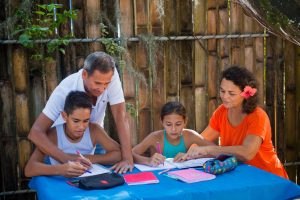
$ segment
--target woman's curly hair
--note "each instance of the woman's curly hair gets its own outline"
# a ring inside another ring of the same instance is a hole
[[[232,66],[227,69],[223,71],[221,77],[221,82],[224,78],[227,80],[231,81],[243,91],[246,86],[250,86],[250,87],[258,89],[257,86],[257,81],[253,74],[245,68],[244,68],[237,66]],[[248,99],[244,99],[243,104],[243,112],[248,114],[254,111],[254,110],[257,106],[258,100],[257,91],[252,97],[251,95]]]

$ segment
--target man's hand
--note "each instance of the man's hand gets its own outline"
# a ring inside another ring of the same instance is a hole
[[[134,167],[133,161],[132,159],[130,160],[122,160],[110,168],[112,170],[114,170],[114,172],[122,174],[120,173],[126,173],[128,171],[132,172],[130,171],[132,171]]]

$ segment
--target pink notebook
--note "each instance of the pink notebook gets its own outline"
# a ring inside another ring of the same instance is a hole
[[[131,174],[127,174],[123,175],[125,180],[128,185],[135,185],[144,184],[159,183],[159,181],[156,176],[155,176],[153,172],[139,172],[141,173]]]
[[[178,179],[184,182],[188,183],[192,183],[202,181],[210,180],[215,178],[216,176],[212,174],[207,173],[191,168],[187,169],[168,172],[167,175],[168,176],[175,179]]]

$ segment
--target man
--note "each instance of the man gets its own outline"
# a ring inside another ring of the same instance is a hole
[[[65,101],[64,110],[62,116],[65,122],[49,129],[47,133],[49,140],[64,152],[71,156],[78,157],[78,153],[81,158],[90,160],[93,163],[105,164],[107,165],[114,164],[121,159],[120,145],[107,135],[103,128],[96,124],[90,123],[89,122],[92,109],[92,103],[89,96],[85,92],[77,91],[73,91],[68,94]],[[62,164],[50,157],[50,161],[51,165],[44,163],[44,160],[46,155],[37,148],[36,148],[27,163],[24,171],[26,176],[28,177],[44,175],[59,175],[67,177],[76,177],[85,173],[88,168],[84,166],[79,162],[70,161]],[[106,151],[106,154],[94,155],[95,145],[100,143]]]
[[[93,108],[90,121],[103,127],[103,122],[108,101],[110,104],[114,120],[116,123],[118,134],[121,145],[122,160],[113,166],[112,169],[119,173],[125,173],[133,170],[133,160],[131,150],[131,144],[128,121],[126,114],[124,95],[119,77],[113,58],[104,52],[96,52],[89,55],[85,60],[83,69],[65,78],[55,89],[51,95],[44,109],[34,123],[29,133],[28,138],[44,153],[63,163],[65,163],[73,159],[69,155],[65,154],[49,141],[46,134],[47,130],[53,125],[61,124],[64,122],[60,114],[63,110],[65,99],[68,93],[73,90],[84,91],[92,98]],[[85,163],[86,165],[90,165],[90,163]]]

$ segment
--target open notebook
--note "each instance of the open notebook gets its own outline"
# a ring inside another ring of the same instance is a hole
[[[165,175],[171,178],[177,179],[187,183],[191,183],[203,181],[215,179],[216,177],[215,175],[207,173],[191,168],[190,169],[186,169],[169,172]]]
[[[160,170],[176,168],[180,168],[180,169],[184,168],[195,167],[199,167],[203,166],[203,165],[207,160],[214,159],[212,158],[202,158],[194,159],[179,163],[173,162],[173,158],[167,158],[163,166],[162,164],[156,167],[153,167],[145,165],[139,164],[135,164],[135,167],[139,169],[141,171],[149,171]]]
[[[89,172],[86,172],[84,173],[80,176],[78,177],[85,177],[95,175],[106,173],[110,173],[111,171],[103,166],[98,164],[92,164],[91,168],[88,169]],[[89,173],[90,172],[92,173]]]

